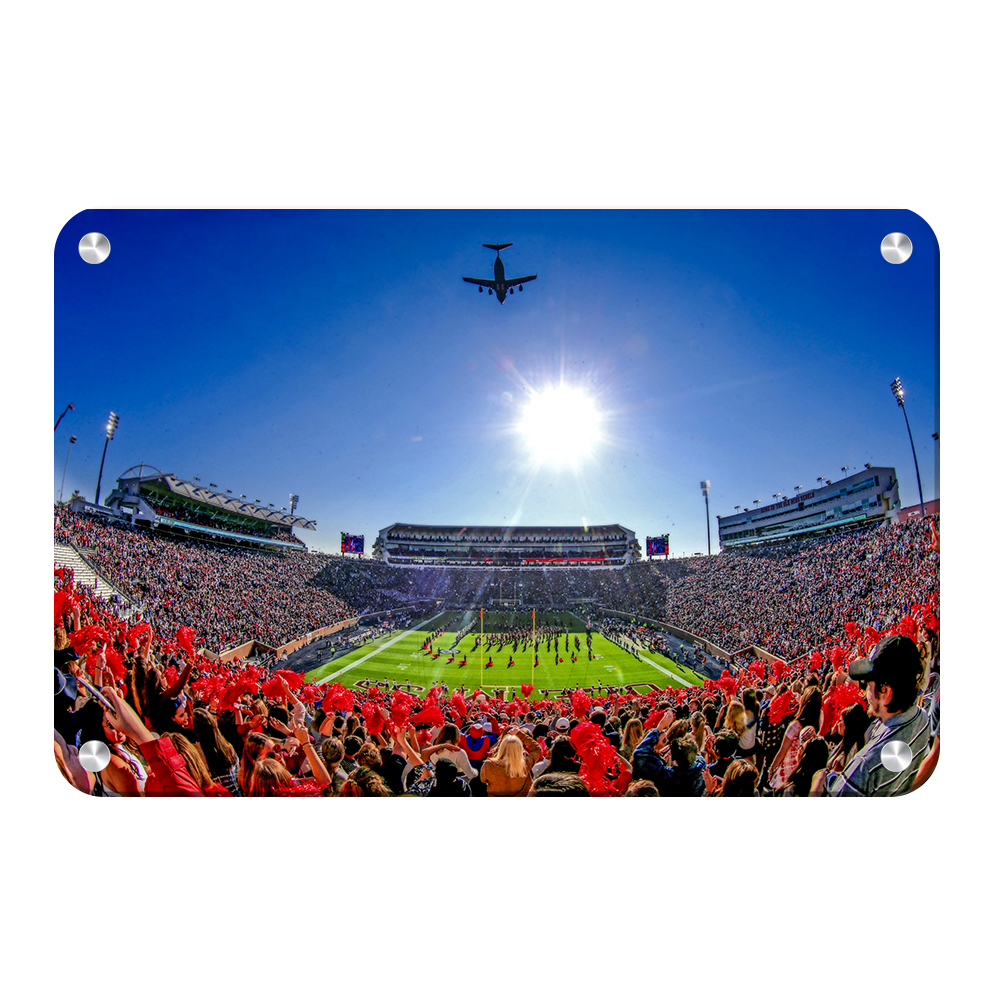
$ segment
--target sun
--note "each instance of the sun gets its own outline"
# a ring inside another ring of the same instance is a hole
[[[595,400],[582,389],[561,384],[538,391],[533,391],[523,410],[517,427],[537,462],[541,464],[577,465],[583,460],[590,457],[599,438],[602,417]]]

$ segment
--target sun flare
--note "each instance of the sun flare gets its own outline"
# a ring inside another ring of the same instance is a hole
[[[518,428],[538,463],[576,464],[591,455],[598,438],[602,417],[594,400],[584,390],[562,384],[532,393],[522,412]]]

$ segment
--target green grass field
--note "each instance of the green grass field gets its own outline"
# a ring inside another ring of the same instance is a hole
[[[662,655],[640,650],[640,660],[597,633],[592,634],[594,660],[587,661],[585,621],[564,612],[557,615],[545,615],[546,620],[560,617],[570,628],[568,652],[564,634],[558,648],[562,662],[557,664],[554,646],[547,652],[544,639],[540,640],[539,663],[532,678],[533,649],[518,647],[513,668],[507,666],[512,645],[484,650],[482,660],[484,667],[481,674],[479,651],[473,652],[474,642],[479,629],[478,610],[463,613],[447,612],[417,624],[411,632],[394,632],[306,673],[307,682],[338,682],[349,688],[366,678],[374,681],[395,680],[425,689],[442,682],[452,688],[465,684],[466,689],[511,688],[519,697],[521,683],[534,683],[533,699],[545,697],[545,691],[601,685],[650,685],[659,688],[702,685],[702,677]],[[531,623],[530,613],[489,611],[484,618],[484,633],[498,633]],[[447,665],[448,655],[443,653],[437,660],[420,648],[428,633],[446,625],[453,628],[434,640],[434,649],[460,649],[453,664]],[[454,640],[458,631],[471,622],[476,627],[456,645]],[[576,664],[571,662],[576,634],[582,643]],[[463,652],[467,655],[467,666],[459,667]],[[485,669],[491,655],[495,665]]]

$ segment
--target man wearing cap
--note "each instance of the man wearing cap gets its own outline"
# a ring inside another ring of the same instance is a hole
[[[850,677],[865,684],[870,713],[878,720],[868,730],[865,743],[842,774],[830,772],[825,777],[827,793],[834,796],[883,796],[903,793],[909,790],[920,765],[928,753],[931,728],[928,715],[917,703],[923,670],[917,646],[908,636],[893,635],[882,639],[869,658],[855,661],[849,668]],[[889,770],[882,761],[882,748],[894,740],[908,744],[912,757],[908,765],[901,771]]]
[[[488,721],[478,722],[471,724],[465,733],[460,734],[459,746],[466,754],[473,767],[478,771],[490,753],[497,738],[492,722]]]

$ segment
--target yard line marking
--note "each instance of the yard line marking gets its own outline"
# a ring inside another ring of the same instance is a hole
[[[432,618],[399,635],[387,641],[381,646],[343,668],[329,675],[317,683],[326,683],[335,678],[353,669],[371,657],[391,646],[405,637],[425,627]]]
[[[650,660],[641,654],[637,654],[639,659],[660,671],[666,675],[671,677],[680,682],[685,688],[690,688],[696,685],[694,685],[663,667]]]

